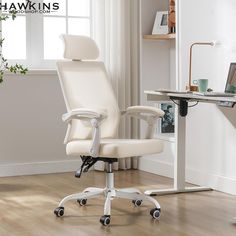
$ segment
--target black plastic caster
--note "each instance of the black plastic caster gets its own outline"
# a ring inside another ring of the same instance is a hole
[[[86,205],[87,201],[87,199],[78,199],[77,202],[81,205],[79,206],[83,206]]]
[[[100,219],[100,223],[105,226],[106,226],[110,224],[110,215],[103,215]]]
[[[161,214],[161,209],[159,208],[154,208],[150,211],[150,215],[155,219],[159,219]]]
[[[141,206],[142,202],[142,200],[137,200],[139,199],[135,200],[132,200],[132,204],[133,203],[135,207],[137,207]]]
[[[62,217],[64,214],[64,207],[58,207],[54,210],[54,214],[58,217]]]

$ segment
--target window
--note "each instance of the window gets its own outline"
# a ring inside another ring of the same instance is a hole
[[[6,39],[4,41],[3,54],[4,56],[9,59],[26,59],[26,18],[25,14],[18,14],[18,16],[13,22],[12,20],[2,21],[2,37]],[[2,2],[5,3],[10,4],[11,2],[15,3],[20,2],[18,3],[23,3],[23,1],[13,0],[14,1],[6,0]],[[17,41],[16,39],[17,36]]]
[[[57,59],[61,57],[60,53],[62,50],[61,43],[58,39],[61,33],[85,35],[90,36],[90,0],[60,0],[60,11],[56,12],[53,14],[45,14],[43,17],[44,33],[43,31],[44,39],[44,59]],[[48,1],[43,2],[50,2],[50,0],[46,0]]]
[[[61,39],[58,37],[62,34],[77,34],[81,35],[92,36],[92,21],[91,4],[92,0],[34,0],[31,2],[44,3],[48,6],[54,2],[59,3],[59,9],[56,11],[46,12],[43,14],[39,13],[35,14],[36,13],[17,14],[17,17],[14,21],[8,20],[2,23],[2,33],[5,40],[3,46],[3,55],[8,59],[22,63],[31,68],[55,68],[55,60],[62,58],[63,46]],[[5,2],[9,3],[18,3],[21,1],[15,0],[5,0],[2,4]]]

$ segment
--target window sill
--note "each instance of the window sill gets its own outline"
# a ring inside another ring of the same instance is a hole
[[[8,71],[6,72],[5,73],[6,76],[31,76],[46,75],[57,75],[57,73],[56,69],[29,69],[27,73],[25,74],[21,74],[19,73],[15,74]]]

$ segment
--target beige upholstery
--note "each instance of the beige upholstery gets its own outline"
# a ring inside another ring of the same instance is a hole
[[[62,35],[62,37],[65,43],[64,46],[64,58],[68,59],[77,60],[93,60],[97,59],[99,55],[99,51],[97,46],[94,42],[93,40],[86,36],[79,36],[80,38],[80,42],[78,45],[78,36],[72,35]]]
[[[66,61],[58,61],[57,64],[58,71],[62,89],[64,93],[64,97],[67,105],[67,110],[70,111],[73,109],[82,108],[88,108],[96,110],[106,110],[107,114],[107,118],[102,122],[101,129],[101,138],[110,138],[115,137],[118,128],[120,117],[120,112],[110,83],[108,80],[104,65],[102,62],[98,62]],[[90,139],[92,135],[92,128],[88,126],[85,126],[83,121],[78,120],[73,120],[72,124],[72,128],[70,136],[70,140],[85,139]]]
[[[161,211],[160,205],[155,199],[145,195],[135,188],[115,189],[114,183],[113,163],[118,161],[117,158],[123,158],[148,154],[153,154],[162,152],[163,148],[163,141],[152,138],[155,130],[155,125],[158,119],[163,116],[164,112],[157,108],[144,106],[136,106],[130,107],[125,111],[120,112],[110,81],[108,77],[103,63],[96,61],[85,61],[97,59],[98,53],[98,48],[93,40],[83,36],[78,36],[64,35],[63,37],[65,44],[65,58],[73,60],[67,61],[61,61],[57,62],[58,73],[67,109],[67,113],[62,116],[63,121],[68,123],[68,127],[65,139],[67,155],[81,156],[83,162],[80,169],[76,173],[76,177],[80,177],[82,173],[86,172],[98,161],[102,161],[107,163],[106,178],[106,187],[102,188],[92,187],[86,188],[83,192],[72,194],[63,198],[54,212],[57,217],[63,216],[64,212],[64,206],[67,201],[76,200],[81,206],[86,204],[87,200],[91,198],[98,197],[102,194],[106,198],[104,206],[104,214],[100,219],[101,224],[106,226],[110,223],[111,209],[111,201],[115,198],[122,198],[132,200],[132,204],[139,207],[143,200],[151,202],[156,207],[150,210],[150,215],[155,219],[159,219]],[[121,115],[125,115],[144,120],[147,124],[147,130],[146,139],[116,139],[117,132]]]
[[[135,156],[139,156],[147,154],[152,154],[162,152],[163,148],[163,143],[156,139],[132,139],[134,140],[126,139],[102,139],[100,143],[100,146],[99,157],[120,158],[130,157]],[[89,140],[78,140],[76,141],[68,142],[66,150],[68,155],[73,155],[77,156],[78,154],[78,149],[81,156],[82,155],[88,156],[89,154],[89,150],[91,146],[91,141]]]
[[[153,139],[133,140],[128,139],[124,140],[115,139],[119,124],[121,112],[120,111],[106,71],[103,62],[93,61],[87,61],[97,58],[99,52],[96,43],[91,39],[85,36],[63,35],[65,46],[65,51],[64,56],[68,59],[74,59],[67,61],[58,61],[57,64],[58,73],[68,113],[65,115],[71,118],[69,123],[70,127],[67,133],[67,155],[89,155],[91,148],[94,129],[89,122],[86,122],[78,116],[71,117],[74,112],[86,109],[91,112],[104,111],[106,114],[105,118],[99,123],[99,140],[95,140],[100,143],[100,150],[97,156],[104,157],[109,157],[120,158],[134,156],[140,156],[146,154],[158,153],[162,151],[163,145],[162,141]],[[159,117],[163,116],[164,112],[157,108],[144,106],[135,106],[127,109],[126,115],[132,116],[146,120],[150,129],[149,134],[152,134],[154,124]],[[148,112],[148,116],[144,115]]]

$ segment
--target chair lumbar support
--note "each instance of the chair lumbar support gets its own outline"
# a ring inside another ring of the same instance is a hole
[[[76,200],[81,206],[85,206],[87,203],[87,199],[98,197],[101,195],[105,195],[104,214],[100,219],[100,223],[105,226],[109,225],[111,221],[111,203],[112,199],[116,198],[130,199],[135,207],[140,207],[143,201],[147,201],[151,202],[156,206],[152,210],[151,208],[150,213],[153,219],[159,219],[161,212],[161,208],[159,204],[155,199],[151,197],[141,193],[138,189],[133,188],[119,189],[114,188],[114,175],[112,167],[112,163],[114,162],[114,159],[104,158],[108,164],[106,172],[106,188],[98,188],[92,187],[86,188],[83,192],[74,194],[67,196],[60,202],[58,207],[54,210],[54,214],[58,217],[62,217],[64,214],[64,209],[65,211],[64,205],[67,201],[72,200]]]

